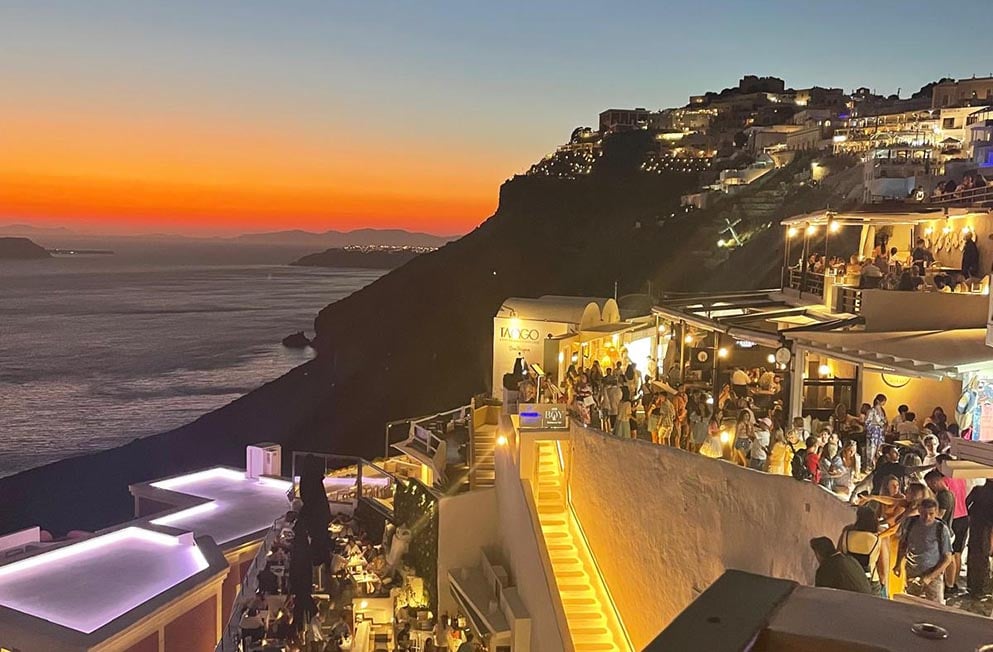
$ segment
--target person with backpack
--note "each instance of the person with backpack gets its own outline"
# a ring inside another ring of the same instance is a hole
[[[906,561],[906,592],[910,595],[914,595],[939,604],[944,604],[944,571],[952,561],[952,552],[951,539],[948,526],[938,516],[938,502],[931,498],[926,498],[920,502],[918,515],[906,519],[901,525],[899,546],[893,572],[899,575],[901,562]]]

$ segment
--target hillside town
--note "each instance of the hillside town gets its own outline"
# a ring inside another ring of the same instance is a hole
[[[591,172],[607,139],[639,130],[651,138],[642,168],[646,172],[700,172],[700,192],[687,200],[702,208],[712,193],[733,194],[758,181],[802,152],[819,157],[853,156],[863,167],[862,203],[875,203],[920,194],[921,202],[946,189],[949,180],[960,182],[967,171],[993,167],[993,77],[942,80],[928,84],[908,97],[878,94],[864,87],[847,92],[840,88],[789,89],[781,78],[746,75],[733,87],[689,97],[686,106],[658,110],[609,108],[600,113],[597,127],[576,127],[568,141],[529,170],[527,174],[571,178]],[[808,177],[816,183],[823,172],[813,166]]]
[[[613,143],[635,143],[638,175],[696,175],[678,210],[659,217],[658,229],[770,191],[772,207],[751,220],[718,213],[722,264],[740,252],[768,263],[777,282],[758,290],[666,291],[582,296],[503,296],[480,350],[459,352],[486,360],[488,392],[465,388],[460,405],[383,423],[369,459],[335,453],[334,442],[310,451],[261,440],[244,449],[244,466],[214,465],[122,485],[134,516],[103,529],[56,534],[36,526],[0,535],[0,648],[5,652],[236,652],[295,651],[514,652],[878,650],[989,650],[993,601],[993,324],[989,291],[993,256],[993,77],[939,80],[905,98],[831,88],[789,89],[783,79],[748,75],[733,88],[691,96],[685,106],[660,110],[608,109],[524,175],[570,182],[593,176]],[[832,183],[843,204],[792,211],[786,199]]]

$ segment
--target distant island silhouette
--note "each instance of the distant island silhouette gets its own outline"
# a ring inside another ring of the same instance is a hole
[[[51,254],[44,248],[27,238],[21,237],[0,237],[0,260],[26,260],[50,258]]]

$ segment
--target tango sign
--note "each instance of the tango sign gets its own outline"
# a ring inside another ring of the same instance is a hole
[[[537,341],[540,336],[538,329],[533,329],[510,327],[500,327],[500,337],[504,339],[517,340]]]

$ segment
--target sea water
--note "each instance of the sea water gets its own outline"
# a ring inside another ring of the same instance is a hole
[[[0,262],[0,477],[62,458],[108,448],[183,425],[307,361],[314,354],[310,349],[292,350],[281,346],[281,338],[294,331],[312,331],[315,314],[324,306],[348,295],[379,277],[381,271],[304,268],[269,264],[171,263],[167,257],[147,261],[134,256],[77,256],[36,261]]]

